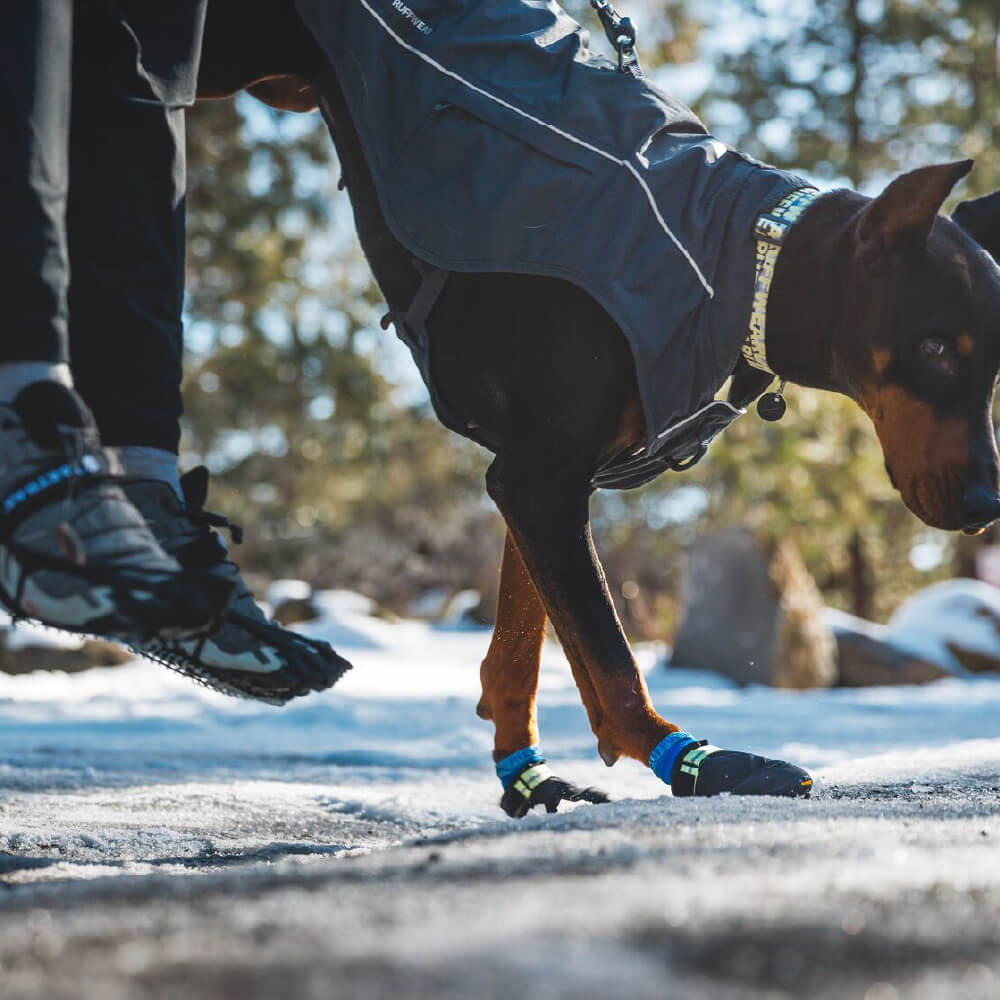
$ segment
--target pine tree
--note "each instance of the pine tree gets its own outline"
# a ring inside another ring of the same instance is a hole
[[[714,112],[724,123],[718,130],[727,141],[777,165],[807,170],[819,179],[847,178],[855,187],[877,183],[889,174],[931,162],[973,155],[982,159],[966,190],[978,194],[1000,186],[1000,73],[998,51],[1000,7],[994,0],[815,0],[795,13],[753,0],[736,0],[749,28],[746,49],[723,57],[701,106],[711,121]]]

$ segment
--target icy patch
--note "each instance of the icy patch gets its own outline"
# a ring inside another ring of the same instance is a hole
[[[322,617],[301,631],[331,640],[356,665],[334,689],[279,709],[223,697],[145,661],[73,674],[0,675],[0,855],[30,860],[25,867],[5,859],[0,881],[31,881],[155,870],[186,871],[377,849],[418,837],[485,827],[508,828],[497,806],[501,790],[492,767],[492,726],[476,717],[480,665],[491,633],[376,618],[368,600],[342,591],[319,594]],[[716,674],[662,668],[663,647],[652,643],[636,651],[659,712],[699,739],[795,761],[815,770],[819,788],[864,796],[880,785],[934,798],[942,780],[1000,771],[1000,678],[953,678],[921,687],[784,691],[763,687],[738,688]],[[601,763],[571,672],[559,646],[545,643],[540,679],[539,720],[543,747],[555,772],[577,783],[596,785],[637,808],[684,809],[641,763],[623,760],[610,770]],[[577,827],[602,823],[602,811],[584,805],[568,811]],[[773,806],[740,803],[740,816]]]

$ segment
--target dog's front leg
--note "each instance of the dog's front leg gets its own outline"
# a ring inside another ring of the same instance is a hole
[[[508,531],[505,543],[498,597],[496,622],[489,650],[481,666],[482,696],[477,711],[482,718],[493,720],[495,727],[494,760],[505,789],[501,805],[510,816],[521,817],[536,805],[543,805],[549,813],[556,811],[559,802],[584,800],[595,803],[607,801],[607,795],[598,789],[577,787],[550,773],[541,754],[535,703],[546,613],[514,541]]]
[[[603,759],[609,766],[624,754],[645,763],[680,796],[720,794],[807,795],[813,782],[806,772],[794,765],[741,751],[724,750],[695,739],[660,717],[655,711],[616,614],[591,537],[589,521],[589,476],[582,468],[574,469],[570,458],[548,455],[541,461],[499,454],[487,474],[487,488],[501,511],[538,594],[559,635],[574,672]]]

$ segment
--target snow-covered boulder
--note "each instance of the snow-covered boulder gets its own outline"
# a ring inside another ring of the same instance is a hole
[[[475,589],[449,590],[442,588],[435,588],[426,591],[409,604],[407,611],[407,618],[429,621],[441,626],[461,628],[479,625],[475,614],[481,606],[481,594]]]
[[[3,615],[0,621],[0,673],[23,674],[39,671],[58,671],[66,673],[76,673],[97,666],[116,666],[133,658],[122,646],[101,640],[83,638],[69,633],[21,622],[14,626],[10,624],[9,616]]]
[[[331,618],[335,620],[344,617],[349,618],[353,617],[364,618],[376,615],[378,608],[375,600],[351,590],[341,589],[314,591],[312,599],[323,618]]]
[[[949,670],[944,666],[918,655],[891,640],[887,626],[877,624],[832,608],[826,608],[823,619],[831,629],[837,644],[838,682],[840,686],[853,687],[927,683],[949,675]]]
[[[954,674],[1000,672],[1000,588],[972,579],[956,579],[935,584],[919,592],[903,603],[890,619],[886,636],[893,644]]]
[[[312,594],[313,588],[308,582],[297,579],[280,578],[273,581],[267,588],[265,598],[272,607],[277,607],[286,601],[297,600],[307,600]]]
[[[296,579],[277,579],[271,583],[267,590],[265,600],[259,604],[268,616],[286,627],[296,623],[314,620],[320,615],[312,599],[313,589],[309,583]]]
[[[434,587],[424,591],[411,601],[406,608],[406,616],[412,619],[431,621],[436,621],[440,619],[447,607],[451,596],[450,591],[443,587]]]

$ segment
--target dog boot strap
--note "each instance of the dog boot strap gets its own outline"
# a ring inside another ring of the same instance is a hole
[[[534,765],[544,764],[545,760],[540,747],[536,743],[512,753],[496,762],[495,767],[497,775],[506,790],[525,769]]]

